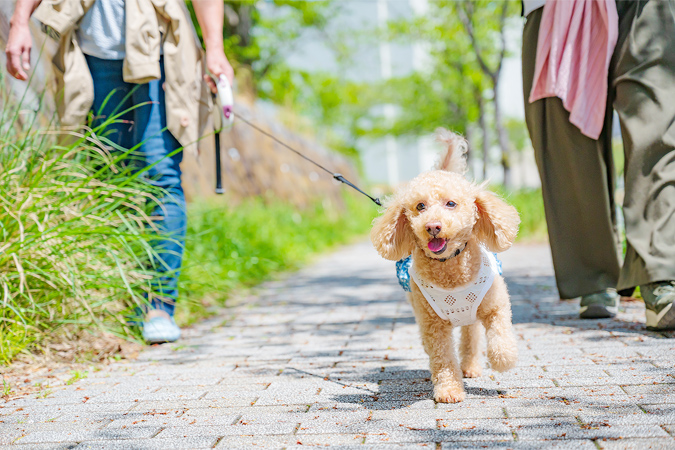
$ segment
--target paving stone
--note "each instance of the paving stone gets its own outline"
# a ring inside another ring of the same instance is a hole
[[[642,439],[636,438],[631,438],[627,439],[603,440],[602,439],[595,441],[601,449],[612,450],[642,450],[646,449],[655,450],[672,450],[675,446],[675,440],[671,438],[646,438]]]
[[[331,442],[326,440],[313,444],[294,445],[286,447],[288,449],[301,450],[309,445],[315,447],[326,449],[343,450],[383,450],[414,449],[436,449],[436,443],[397,443],[363,444],[347,444],[333,445],[322,443],[323,442]],[[347,434],[344,440],[349,440],[350,438]],[[357,441],[362,436],[354,436]],[[317,435],[321,440],[323,435]]]
[[[139,426],[132,428],[106,428],[94,430],[76,430],[54,431],[34,431],[29,433],[18,441],[22,444],[43,443],[58,443],[64,441],[110,440],[137,439],[141,439],[153,437],[163,429],[159,427],[143,427]]]
[[[548,417],[574,417],[579,409],[561,402],[551,402],[542,404],[530,406],[508,406],[505,408],[508,418],[525,418]]]
[[[667,433],[660,427],[656,425],[648,425],[614,426],[602,424],[585,425],[575,424],[567,426],[551,425],[519,428],[515,430],[518,440],[549,439],[613,439],[637,437],[668,437]]]
[[[240,418],[240,414],[221,414],[211,409],[210,414],[195,416],[187,413],[172,415],[144,413],[145,414],[128,414],[121,418],[113,420],[108,426],[112,428],[120,428],[138,426],[157,426],[165,428],[170,427],[202,426],[213,425],[231,425]]]
[[[651,394],[641,394],[629,395],[628,398],[631,402],[638,404],[675,404],[675,393],[663,393],[661,394],[655,393]]]
[[[670,416],[675,414],[675,404],[662,404],[652,405],[646,404],[639,407],[646,412],[645,413],[649,414],[664,415]]]
[[[12,441],[13,439],[8,440],[7,438],[13,436],[21,436],[26,435],[34,431],[57,431],[80,430],[90,430],[103,428],[112,422],[108,419],[98,421],[86,420],[62,422],[31,423],[15,424],[4,424],[0,425],[0,443],[6,444]]]
[[[297,441],[296,445],[291,445],[286,449],[298,449],[305,448],[308,446],[313,446],[325,448],[335,448],[346,449],[353,448],[364,449],[363,442],[365,439],[365,435],[361,434],[299,434],[295,436]]]
[[[47,399],[28,397],[0,405],[0,444],[16,448],[160,448],[295,449],[311,447],[353,449],[440,448],[503,448],[526,449],[553,448],[674,448],[675,420],[675,335],[644,331],[644,306],[640,303],[622,303],[617,320],[579,320],[578,301],[560,301],[557,296],[550,257],[546,246],[517,246],[501,255],[511,295],[514,327],[521,355],[515,370],[499,374],[485,365],[482,377],[464,380],[466,399],[459,404],[435,404],[428,358],[423,350],[411,306],[396,281],[393,262],[382,260],[366,242],[341,249],[295,274],[262,285],[212,319],[185,330],[181,343],[149,347],[134,361],[114,363],[72,385],[55,387]]]
[[[396,420],[402,423],[419,418],[431,418],[435,420],[476,419],[498,419],[505,418],[504,408],[500,407],[472,407],[464,408],[463,407],[452,409],[425,409],[415,410],[411,409],[399,410],[380,410],[372,412],[372,420],[379,420],[385,419],[392,420]]]
[[[384,431],[373,434],[367,434],[365,444],[390,443],[418,443],[472,441],[476,443],[475,445],[480,447],[481,443],[491,444],[501,442],[513,442],[513,434],[504,426],[499,429],[493,429],[485,428],[474,425],[466,424],[463,429],[428,430]]]
[[[78,442],[59,442],[61,443],[37,444],[31,444],[23,445],[19,443],[12,445],[0,445],[0,450],[20,450],[24,449],[37,450],[70,450],[78,446]]]
[[[652,394],[666,394],[675,395],[675,384],[656,384],[659,383],[663,383],[663,381],[658,381],[650,384],[636,385],[629,385],[623,386],[624,391],[629,395]]]
[[[631,415],[600,415],[592,416],[583,414],[579,414],[577,417],[584,423],[594,426],[614,426],[633,425],[637,423],[641,424],[664,425],[675,423],[675,416],[671,415],[659,415],[647,414],[643,413],[635,413]]]
[[[178,449],[192,449],[213,448],[217,441],[216,437],[202,437],[198,436],[196,437],[161,439],[156,438],[137,440],[136,439],[123,441],[117,440],[104,440],[92,442],[84,442],[74,447],[74,450],[96,449],[117,450],[155,450]]]
[[[241,424],[217,426],[201,426],[191,425],[180,427],[170,427],[163,430],[156,437],[163,438],[199,436],[239,436],[248,435],[252,436],[271,435],[288,435],[292,434],[296,431],[298,424],[296,423],[274,422],[276,423],[252,424]]]
[[[163,401],[156,401],[136,402],[132,412],[137,413],[155,411],[182,411],[190,409],[207,408],[217,409],[226,407],[249,406],[253,404],[257,400],[257,396],[250,396],[241,398],[225,399],[211,399]]]
[[[526,441],[486,443],[442,443],[441,448],[443,450],[457,449],[494,448],[501,448],[519,450],[537,450],[544,449],[573,450],[597,450],[593,440],[579,440],[575,439],[566,441]]]
[[[536,388],[509,389],[505,390],[505,394],[513,396],[517,398],[584,398],[601,397],[605,398],[610,396],[617,397],[628,398],[627,394],[622,390],[620,386],[612,385],[598,385],[596,386],[571,386],[548,388]]]
[[[75,403],[59,405],[44,406],[36,405],[30,407],[20,408],[15,412],[21,415],[29,415],[38,414],[48,419],[44,420],[54,419],[65,414],[74,413],[78,413],[85,417],[90,414],[105,413],[115,414],[129,411],[137,405],[137,402],[128,402],[94,403]]]
[[[244,450],[254,448],[276,450],[281,450],[291,445],[294,445],[298,443],[297,437],[293,436],[280,436],[272,435],[250,436],[236,436],[232,435],[223,437],[215,448],[223,449]]]

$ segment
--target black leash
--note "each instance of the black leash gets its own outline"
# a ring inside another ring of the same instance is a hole
[[[243,118],[240,114],[236,114],[236,119],[240,120],[249,126],[268,137],[289,150],[328,173],[335,179],[351,187],[368,198],[379,206],[382,206],[380,199],[372,197],[345,178],[342,174],[333,172],[303,154],[282,141],[270,133],[259,127],[253,123]],[[220,152],[218,151],[220,147],[219,138],[219,133],[216,133],[216,145],[217,183],[216,192],[221,193],[223,192],[222,188],[220,170]]]

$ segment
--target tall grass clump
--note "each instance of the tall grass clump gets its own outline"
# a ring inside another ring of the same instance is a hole
[[[127,324],[125,316],[134,305],[143,303],[143,290],[148,290],[152,273],[146,269],[153,253],[148,243],[151,219],[145,214],[154,194],[152,187],[122,163],[124,151],[113,147],[105,138],[104,130],[115,118],[83,134],[72,133],[68,144],[57,143],[64,135],[49,131],[49,124],[39,123],[39,113],[22,110],[20,105],[12,106],[5,92],[0,113],[0,280],[0,362],[7,363],[19,352],[59,335],[66,338],[84,330],[105,331],[128,337],[134,332]]]
[[[184,266],[181,276],[181,288],[183,299],[177,303],[179,322],[185,323],[206,315],[208,306],[222,304],[233,290],[242,287],[251,286],[267,279],[274,273],[297,268],[314,254],[366,234],[373,219],[377,214],[377,208],[368,201],[345,192],[343,204],[338,206],[323,202],[318,202],[309,208],[301,209],[282,202],[252,198],[233,203],[225,201],[202,201],[190,205],[188,215],[188,228]]]

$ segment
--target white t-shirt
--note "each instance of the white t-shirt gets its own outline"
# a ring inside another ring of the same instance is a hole
[[[125,58],[125,5],[124,0],[96,0],[81,20],[79,27],[76,33],[78,41],[83,53],[102,59],[120,60]]]
[[[523,11],[525,18],[531,12],[539,8],[543,7],[546,1],[547,0],[523,0],[523,4],[524,6]]]

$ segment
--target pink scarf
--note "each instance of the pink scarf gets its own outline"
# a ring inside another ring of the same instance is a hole
[[[548,0],[544,7],[539,31],[534,80],[529,99],[530,103],[546,97],[559,97],[570,114],[570,122],[579,128],[583,134],[593,139],[597,139],[602,131],[605,116],[608,87],[608,75],[609,65],[618,36],[618,17],[615,0]]]

